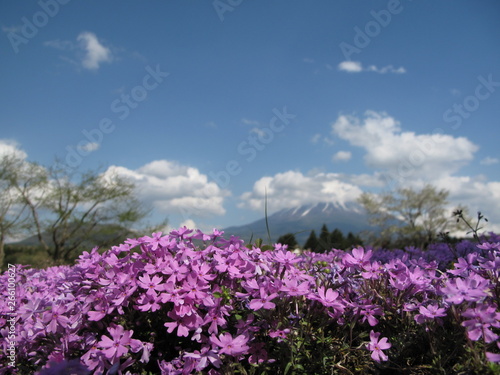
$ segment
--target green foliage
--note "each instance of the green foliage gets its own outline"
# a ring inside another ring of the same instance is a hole
[[[298,243],[297,242],[294,234],[292,233],[288,233],[284,235],[283,235],[278,238],[277,243],[284,244],[282,245],[287,245],[289,250],[292,250],[298,247]]]
[[[307,240],[304,245],[304,249],[313,251],[317,251],[316,250],[319,244],[317,236],[314,230],[312,230]]]
[[[304,245],[304,249],[305,249],[317,252],[327,252],[333,249],[337,249],[346,250],[356,246],[360,246],[363,245],[363,241],[359,236],[355,235],[350,231],[347,236],[344,236],[343,232],[336,227],[330,234],[327,227],[324,223],[321,230],[320,238],[318,239],[314,230],[312,230],[309,237]]]
[[[35,234],[37,245],[41,247],[46,256],[51,258],[54,264],[69,263],[84,249],[95,246],[109,246],[116,243],[132,232],[128,229],[142,221],[149,213],[135,197],[135,187],[133,183],[109,172],[103,173],[92,170],[84,172],[66,170],[58,167],[57,163],[49,169],[13,155],[3,157],[0,162],[0,265],[3,264],[4,244],[7,236],[27,236]]]
[[[462,229],[452,219],[451,215],[445,209],[449,192],[443,189],[439,190],[429,184],[418,190],[407,188],[401,188],[394,191],[378,194],[363,193],[358,200],[370,217],[370,224],[380,227],[381,233],[372,239],[373,244],[384,247],[399,247],[403,245],[411,245],[424,248],[437,239],[439,233],[444,231]]]

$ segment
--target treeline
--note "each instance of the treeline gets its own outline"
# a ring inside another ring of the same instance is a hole
[[[343,232],[337,228],[330,232],[324,223],[318,236],[314,230],[312,230],[308,238],[302,247],[303,249],[321,253],[330,251],[332,249],[339,249],[344,250],[363,245],[363,240],[357,235],[355,235],[349,231],[346,237]],[[295,249],[300,247],[293,233],[288,233],[278,238],[277,243],[286,244],[289,249]]]

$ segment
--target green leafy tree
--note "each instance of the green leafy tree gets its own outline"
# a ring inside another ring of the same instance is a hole
[[[291,250],[292,250],[298,247],[298,243],[297,242],[294,234],[292,233],[288,233],[284,235],[283,235],[278,238],[277,243],[283,244],[284,245],[288,245],[288,249]]]
[[[34,233],[41,247],[54,262],[69,262],[84,248],[97,245],[107,246],[131,233],[130,228],[143,220],[148,213],[135,197],[135,185],[117,175],[108,173],[100,173],[96,171],[78,172],[68,172],[64,169],[55,167],[45,168],[35,163],[22,160],[16,160],[17,168],[6,168],[1,181],[11,193],[12,203],[22,215],[18,218],[19,226],[10,228],[6,219],[2,220],[3,233],[9,234],[22,229],[28,234]],[[9,165],[4,162],[1,167]]]
[[[397,246],[412,245],[424,248],[437,238],[438,234],[448,229],[459,229],[453,226],[454,221],[446,209],[449,192],[443,189],[439,190],[431,185],[427,185],[419,191],[409,188],[401,188],[394,191],[380,194],[363,193],[358,200],[368,213],[371,224],[379,227],[381,231],[378,241],[373,241],[375,245],[390,246]]]
[[[316,234],[314,230],[312,230],[309,236],[304,245],[304,249],[307,249],[312,251],[316,251],[319,245],[319,242]]]
[[[0,160],[0,267],[3,266],[5,255],[5,244],[6,240],[14,238],[23,234],[30,227],[30,216],[23,198],[24,195],[30,195],[41,194],[46,183],[46,178],[38,166],[31,164],[26,164],[24,159],[14,154],[8,154],[2,156]]]

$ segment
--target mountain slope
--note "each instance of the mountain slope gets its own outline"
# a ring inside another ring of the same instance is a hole
[[[306,205],[282,210],[268,216],[268,223],[272,242],[275,242],[279,236],[288,233],[294,233],[298,243],[303,246],[311,231],[315,230],[317,235],[319,235],[322,224],[326,224],[330,232],[337,227],[346,235],[349,231],[356,235],[366,230],[374,230],[368,223],[368,219],[361,206],[355,203],[351,203],[344,205],[333,203],[319,203],[312,205]],[[266,220],[264,218],[245,225],[229,227],[224,229],[225,234],[238,236],[248,242],[253,235],[253,241],[258,238],[262,238],[266,242],[268,242],[268,236],[266,228]]]

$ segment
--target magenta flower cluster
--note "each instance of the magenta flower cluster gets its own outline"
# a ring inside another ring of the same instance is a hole
[[[0,330],[0,374],[59,374],[64,366],[71,366],[76,374],[188,374],[201,372],[213,375],[224,373],[223,369],[235,365],[255,367],[276,365],[280,360],[276,355],[278,348],[296,343],[305,324],[339,334],[339,339],[379,365],[398,357],[403,348],[399,335],[406,328],[396,325],[405,322],[430,333],[447,321],[461,328],[473,350],[475,343],[485,361],[500,362],[500,243],[485,242],[477,247],[478,251],[457,259],[452,268],[442,273],[435,261],[402,257],[383,262],[374,259],[372,250],[356,248],[349,252],[334,250],[326,254],[306,253],[297,255],[278,243],[268,250],[246,245],[237,237],[224,238],[223,233],[216,230],[209,234],[182,228],[165,235],[159,233],[136,239],[131,239],[100,254],[96,249],[82,254],[74,266],[53,267],[42,270],[18,267],[16,295],[16,368],[10,367],[6,353],[8,333],[6,291],[2,292]],[[7,285],[7,273],[0,276],[3,285]]]

